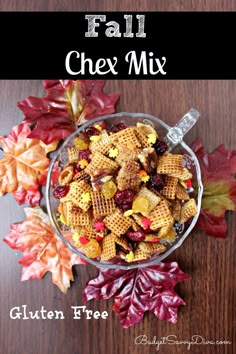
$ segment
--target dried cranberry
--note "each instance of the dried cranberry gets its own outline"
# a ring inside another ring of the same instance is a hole
[[[125,129],[128,127],[123,123],[118,123],[120,124],[117,124],[111,127],[111,132],[115,133]]]
[[[158,155],[160,156],[164,154],[168,149],[168,145],[163,141],[159,139],[158,138],[156,142],[153,146],[157,154]]]
[[[151,227],[148,227],[148,228],[144,230],[144,233],[148,235],[149,234],[153,232],[154,231],[149,228]]]
[[[57,199],[59,199],[65,197],[69,191],[69,185],[63,185],[56,187],[54,191],[53,192],[54,197]]]
[[[121,210],[123,212],[128,211],[126,210],[132,209],[132,202],[134,198],[135,194],[132,190],[128,189],[126,190],[124,190],[116,192],[114,199],[116,203]]]
[[[159,174],[155,174],[151,176],[149,182],[149,186],[150,188],[154,188],[159,191],[163,189],[164,185],[163,179],[162,178]]]
[[[88,134],[86,132],[82,132],[79,134],[79,138],[85,142],[85,143],[89,144],[90,142],[90,140]]]
[[[141,230],[136,231],[132,231],[128,230],[126,233],[127,237],[133,241],[143,241],[145,238],[145,233],[144,231],[140,229]]]
[[[81,170],[81,168],[79,164],[77,162],[74,166],[74,173],[76,174],[80,172]]]
[[[132,201],[131,203],[127,203],[119,205],[119,208],[122,209],[120,210],[124,212],[128,210],[132,209]]]
[[[134,198],[135,194],[131,189],[127,189],[125,190],[117,191],[114,197],[116,204],[120,206],[123,205],[132,203],[132,202]]]
[[[100,135],[100,131],[94,127],[92,125],[91,127],[87,127],[85,130],[85,133],[90,137],[96,135]]]
[[[79,160],[85,160],[89,161],[91,160],[90,155],[91,155],[91,151],[88,149],[84,150],[81,150],[79,153]]]

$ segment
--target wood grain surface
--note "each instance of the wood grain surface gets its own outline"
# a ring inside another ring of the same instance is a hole
[[[159,352],[170,354],[200,353],[205,354],[236,354],[236,281],[235,277],[236,255],[236,214],[227,213],[228,235],[226,240],[211,238],[200,232],[196,232],[187,238],[182,247],[173,253],[168,259],[177,261],[182,269],[190,275],[191,279],[178,285],[176,289],[186,303],[179,311],[177,324],[173,325],[159,320],[151,313],[146,313],[143,322],[128,329],[122,328],[117,317],[112,310],[113,301],[90,301],[87,305],[87,309],[92,310],[107,311],[109,315],[107,320],[72,320],[71,306],[82,305],[82,291],[87,281],[96,275],[97,271],[93,266],[83,265],[74,267],[75,282],[64,296],[51,281],[51,273],[47,274],[42,281],[34,280],[21,283],[21,266],[17,263],[22,254],[11,249],[1,241],[0,252],[0,354],[145,354],[158,352],[155,345],[135,345],[135,337],[145,334],[149,340],[158,340],[169,335],[176,335],[178,341],[189,341],[193,335],[198,335],[208,340],[228,340],[233,343],[229,345],[194,345],[189,351],[186,345],[161,345]],[[118,91],[121,97],[116,111],[145,112],[157,116],[170,124],[175,124],[182,115],[192,107],[198,109],[201,113],[200,121],[187,136],[186,142],[191,143],[197,136],[201,137],[207,150],[211,151],[223,142],[227,148],[236,150],[235,128],[236,106],[236,81],[159,81],[108,81],[106,87],[107,92]],[[10,1],[0,5],[0,11],[37,10],[56,11],[135,10],[161,11],[198,10],[235,10],[235,1],[148,1],[107,1],[34,1]],[[13,125],[19,124],[24,117],[15,104],[20,100],[32,95],[41,97],[44,93],[41,81],[0,81],[0,135],[8,134]],[[9,194],[0,198],[0,235],[1,239],[8,233],[10,224],[24,220],[23,206],[19,206]],[[40,309],[42,305],[49,310],[62,310],[65,316],[65,320],[13,320],[9,318],[9,309],[26,304],[31,311]]]

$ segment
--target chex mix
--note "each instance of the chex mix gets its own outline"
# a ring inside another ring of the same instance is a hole
[[[127,126],[123,123],[112,126],[109,130],[102,124],[88,127],[74,138],[73,143],[68,149],[69,162],[62,170],[58,181],[59,185],[53,191],[54,197],[60,200],[58,211],[60,222],[68,226],[72,233],[73,245],[90,258],[105,261],[120,259],[130,262],[142,261],[165,251],[167,243],[173,242],[182,226],[197,213],[196,200],[190,195],[193,191],[191,182],[192,176],[191,172],[186,168],[183,155],[169,153],[167,144],[158,137],[158,133],[150,125],[139,123],[135,126]]]

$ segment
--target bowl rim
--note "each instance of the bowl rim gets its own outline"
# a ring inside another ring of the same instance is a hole
[[[53,152],[54,155],[49,166],[48,171],[46,185],[46,205],[50,221],[52,226],[56,232],[56,233],[67,247],[74,253],[87,262],[99,268],[115,269],[116,268],[127,270],[138,268],[143,268],[157,264],[164,260],[166,258],[178,248],[179,248],[195,226],[201,210],[201,205],[203,190],[203,186],[201,178],[201,169],[197,157],[190,147],[182,140],[179,144],[185,150],[193,157],[196,170],[198,185],[197,206],[198,212],[193,218],[188,228],[177,242],[170,247],[167,251],[155,258],[146,260],[142,263],[127,263],[127,265],[116,263],[103,263],[89,258],[69,243],[58,228],[57,228],[54,216],[51,210],[49,196],[51,188],[51,174],[55,163],[59,155],[71,139],[87,127],[103,120],[122,117],[124,116],[134,118],[142,118],[154,120],[170,131],[171,127],[160,119],[147,113],[140,113],[120,112],[112,114],[97,117],[87,121],[79,126],[73,133],[68,136],[57,150]]]

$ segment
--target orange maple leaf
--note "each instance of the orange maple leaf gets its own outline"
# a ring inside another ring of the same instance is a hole
[[[50,223],[49,217],[43,211],[39,206],[34,208],[25,208],[26,218],[24,222],[10,225],[10,233],[3,239],[11,248],[19,250],[23,252],[23,256],[19,262],[23,266],[22,273],[22,281],[33,279],[41,279],[49,270],[52,274],[52,282],[59,287],[59,289],[65,294],[70,286],[70,281],[74,280],[72,270],[72,266],[76,264],[87,263],[78,256],[70,251],[57,235]]]
[[[6,138],[0,135],[0,141],[4,155],[0,162],[0,196],[1,196],[8,192],[12,194],[19,204],[26,203],[32,206],[38,205],[41,197],[39,189],[39,186],[45,184],[50,160],[46,155],[57,148],[58,140],[48,145],[37,139],[29,139],[27,137],[31,131],[28,124],[23,123],[14,127]]]

